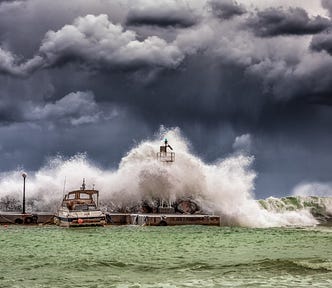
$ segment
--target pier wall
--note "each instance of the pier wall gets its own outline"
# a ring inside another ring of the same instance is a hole
[[[112,225],[133,225],[156,226],[164,226],[187,225],[205,225],[220,226],[220,216],[211,215],[207,215],[167,214],[141,214],[119,213],[106,213],[107,224]],[[54,224],[54,214],[50,213],[34,213],[28,214],[12,213],[8,213],[2,212],[0,215],[0,224]]]
[[[220,226],[220,217],[212,215],[193,215],[171,214],[144,214],[146,215],[138,214],[131,214],[131,224],[135,225],[158,226],[165,226],[188,225],[203,225]]]
[[[23,214],[19,213],[1,212],[0,215],[0,224],[53,224],[54,220],[54,214],[52,213],[31,213]]]

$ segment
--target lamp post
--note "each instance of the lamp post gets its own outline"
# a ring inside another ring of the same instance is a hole
[[[25,182],[27,175],[24,171],[22,174],[23,180],[23,207],[22,214],[25,214]]]

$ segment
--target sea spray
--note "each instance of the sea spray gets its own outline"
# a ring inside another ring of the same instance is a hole
[[[244,153],[238,152],[213,164],[207,164],[190,152],[188,142],[181,134],[179,129],[161,129],[160,134],[153,139],[144,141],[129,151],[120,163],[117,170],[105,170],[98,167],[89,161],[86,155],[82,154],[66,159],[59,156],[49,161],[49,163],[36,172],[30,172],[27,179],[27,197],[33,209],[38,210],[50,210],[55,211],[63,196],[63,183],[66,178],[66,191],[78,189],[84,177],[90,189],[93,185],[101,191],[100,201],[110,209],[136,206],[143,201],[152,202],[156,199],[163,199],[171,202],[183,198],[191,198],[200,205],[203,212],[221,215],[223,224],[228,225],[237,225],[251,227],[264,227],[294,225],[313,225],[318,223],[306,208],[299,211],[270,211],[263,209],[259,203],[254,200],[254,182],[256,174],[251,167],[254,158]],[[21,170],[3,174],[0,180],[0,198],[10,194],[19,197],[22,189],[22,184],[19,180],[21,176]],[[159,162],[156,157],[161,141],[165,136],[173,147],[176,154],[174,163]]]
[[[272,212],[281,213],[294,211],[296,213],[300,213],[304,211],[308,211],[318,219],[323,221],[332,218],[332,197],[303,196],[290,196],[280,198],[270,197],[264,200],[260,200],[258,201],[261,206],[268,211]]]

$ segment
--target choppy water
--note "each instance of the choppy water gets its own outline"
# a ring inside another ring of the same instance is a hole
[[[139,227],[131,226],[67,229],[51,226],[47,227],[0,226],[0,287],[151,287],[320,287],[332,287],[332,227],[255,229],[243,228],[189,226],[181,227]]]

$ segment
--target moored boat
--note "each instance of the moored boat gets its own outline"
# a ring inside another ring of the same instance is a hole
[[[89,190],[85,189],[85,181],[83,178],[83,183],[80,190],[75,190],[68,193],[64,196],[61,206],[55,215],[54,219],[55,224],[63,227],[92,226],[102,226],[106,224],[106,217],[104,213],[98,208],[99,191],[94,189]]]

